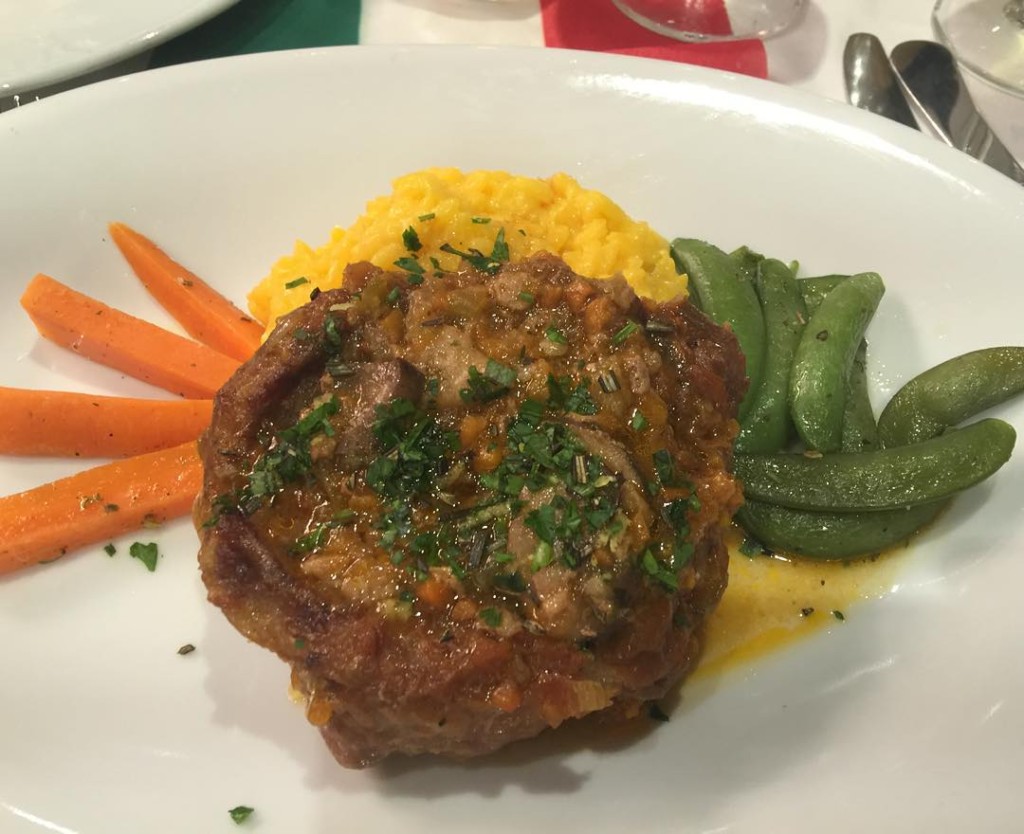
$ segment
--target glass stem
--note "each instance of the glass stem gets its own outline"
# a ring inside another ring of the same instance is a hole
[[[1024,27],[1024,0],[1008,0],[1003,10],[1007,18],[1019,26]]]

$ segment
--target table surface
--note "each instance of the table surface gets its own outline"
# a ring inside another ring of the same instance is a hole
[[[126,72],[204,58],[295,47],[353,43],[475,43],[543,46],[538,0],[298,0],[242,0],[236,6],[193,31],[188,32],[148,53],[41,92],[46,94]],[[769,78],[773,81],[843,101],[842,54],[849,34],[864,31],[876,33],[888,49],[903,40],[933,38],[930,20],[933,0],[810,0],[803,21],[786,33],[765,42]],[[1024,159],[1024,99],[1005,94],[970,76],[967,82],[983,114],[1018,159]]]

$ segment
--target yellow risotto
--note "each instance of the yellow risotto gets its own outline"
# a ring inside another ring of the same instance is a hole
[[[393,182],[393,193],[370,201],[364,213],[348,229],[334,228],[327,243],[316,249],[299,240],[292,254],[277,260],[270,272],[249,294],[250,311],[270,328],[278,317],[308,301],[311,288],[329,289],[341,286],[343,271],[349,263],[368,261],[382,268],[392,268],[400,258],[415,257],[429,275],[434,269],[433,258],[444,271],[460,268],[460,257],[442,250],[443,245],[465,253],[473,249],[490,254],[499,231],[503,229],[512,262],[544,250],[561,256],[577,274],[603,279],[621,273],[639,294],[663,301],[685,291],[686,279],[676,274],[666,240],[644,223],[633,220],[605,194],[584,188],[570,176],[560,173],[544,180],[494,171],[463,172],[450,168],[432,168],[404,176]]]

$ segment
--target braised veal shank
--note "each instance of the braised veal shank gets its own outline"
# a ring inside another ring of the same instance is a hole
[[[677,683],[696,662],[703,623],[725,589],[728,561],[721,534],[741,496],[729,470],[737,404],[745,388],[744,364],[734,337],[683,301],[657,305],[638,299],[623,280],[594,281],[578,277],[559,259],[541,254],[521,263],[448,274],[385,272],[361,263],[347,269],[344,290],[325,292],[281,321],[267,342],[218,394],[211,426],[201,442],[206,480],[194,514],[201,537],[200,563],[210,599],[246,637],[274,651],[291,665],[293,685],[307,700],[307,712],[342,765],[363,766],[391,753],[475,756],[600,709],[627,716]]]

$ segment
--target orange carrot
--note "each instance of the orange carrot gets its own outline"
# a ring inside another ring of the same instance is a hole
[[[196,439],[211,420],[212,400],[154,400],[101,396],[68,392],[0,387],[0,454],[90,457],[126,457],[163,449]]]
[[[0,575],[60,556],[76,548],[105,541],[149,523],[159,523],[188,513],[201,486],[202,468],[195,442],[190,442],[176,447],[99,466],[18,494],[0,498]]]
[[[41,335],[92,360],[185,397],[209,400],[239,366],[237,361],[209,348],[118,310],[77,292],[46,275],[38,274],[32,279],[20,300]]]
[[[193,338],[218,351],[241,361],[247,360],[260,345],[263,328],[200,278],[172,259],[149,239],[124,224],[117,222],[109,224],[109,230],[115,243],[143,284],[155,298]]]

